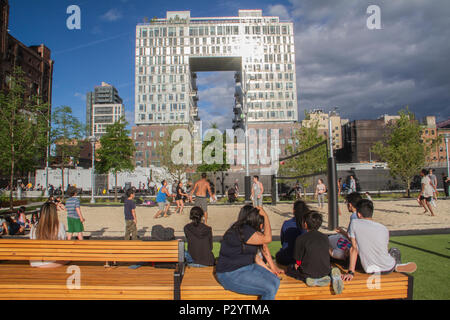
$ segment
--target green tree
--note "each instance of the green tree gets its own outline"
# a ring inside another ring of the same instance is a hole
[[[210,164],[204,163],[197,167],[197,172],[213,173],[214,177],[213,181],[215,190],[217,190],[216,185],[216,174],[219,172],[223,172],[228,170],[231,166],[226,162],[227,158],[225,149],[226,143],[226,133],[223,133],[222,138],[222,144],[224,147],[223,152],[222,163],[214,163]],[[211,139],[210,141],[202,141],[202,154],[204,154],[205,149],[211,144],[215,142],[215,139]],[[211,123],[211,129],[219,129],[216,123]],[[215,148],[210,155],[215,158]]]
[[[413,113],[411,113],[407,107],[405,110],[399,110],[400,119],[390,122],[387,126],[383,142],[377,142],[371,149],[372,152],[378,155],[382,161],[386,162],[390,170],[391,176],[395,179],[399,179],[405,183],[407,191],[407,197],[410,197],[411,182],[425,164],[426,155],[440,140],[438,139],[423,141],[422,134],[423,129],[419,122],[415,118]]]
[[[64,169],[73,165],[78,160],[81,146],[79,143],[83,136],[82,132],[85,132],[83,124],[74,116],[73,116],[71,107],[67,106],[60,106],[55,109],[52,116],[51,142],[55,145],[56,153],[55,159],[58,163],[58,165],[61,169],[62,177],[61,183],[63,196],[64,194]]]
[[[161,167],[165,168],[167,172],[170,176],[170,180],[175,181],[181,181],[184,175],[189,171],[195,171],[196,165],[195,166],[191,160],[191,163],[181,163],[177,164],[172,161],[172,150],[180,143],[177,141],[172,141],[172,136],[175,130],[184,128],[177,126],[171,126],[159,142],[155,150]],[[193,153],[192,142],[190,146],[191,150],[191,156]]]
[[[43,100],[36,96],[29,96],[25,88],[26,84],[24,78],[24,74],[20,68],[16,68],[8,79],[8,87],[4,92],[0,92],[0,149],[2,150],[0,154],[0,168],[2,172],[9,174],[10,186],[13,187],[15,174],[20,170],[31,170],[42,157],[48,142],[48,111],[49,105],[41,102]],[[13,194],[11,190],[10,195],[10,209],[13,210]]]
[[[127,123],[123,117],[119,121],[111,125],[107,126],[105,134],[101,137],[100,142],[101,146],[97,152],[96,158],[99,163],[95,166],[100,173],[113,173],[115,178],[115,201],[117,201],[117,176],[119,172],[126,171],[133,171],[135,168],[133,162],[133,157],[135,150],[132,139],[130,137],[130,131],[126,129]]]
[[[286,160],[279,168],[279,176],[296,176],[316,173],[325,171],[327,168],[327,146],[325,143],[324,145],[302,155]],[[325,138],[320,134],[318,128],[319,124],[317,120],[308,127],[303,126],[300,130],[298,130],[292,138],[293,140],[299,142],[288,146],[286,149],[289,154],[294,154],[312,147],[325,140]],[[309,185],[308,178],[303,178],[299,180],[303,186],[304,191],[306,195],[306,189]]]

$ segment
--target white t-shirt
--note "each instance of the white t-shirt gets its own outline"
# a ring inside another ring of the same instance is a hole
[[[357,243],[360,260],[363,267],[366,273],[370,273],[388,271],[392,270],[395,266],[396,262],[394,258],[388,253],[389,237],[389,230],[383,225],[374,221],[365,219],[354,219],[351,223],[351,227],[349,231],[349,238],[355,238]]]
[[[434,194],[434,190],[432,186],[431,185],[431,181],[429,177],[428,176],[424,176],[421,180],[421,184],[424,184],[424,190],[422,195],[427,198],[428,197],[432,197]]]
[[[55,263],[55,261],[50,261],[34,260],[30,260],[30,265],[33,267],[39,267],[53,263]],[[64,223],[60,222],[58,233],[58,240],[66,240],[66,235]],[[30,239],[35,241],[36,237],[36,228],[37,224],[33,226],[30,232]]]

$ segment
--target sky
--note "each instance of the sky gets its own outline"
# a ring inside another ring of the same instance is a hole
[[[293,21],[295,32],[296,66],[299,120],[303,119],[305,110],[320,108],[327,111],[337,108],[342,117],[350,119],[375,119],[384,114],[395,114],[407,106],[420,118],[434,114],[439,122],[450,118],[450,0],[306,0],[271,1],[259,0],[162,1],[158,0],[10,0],[10,12],[9,29],[11,34],[26,45],[45,44],[52,52],[52,58],[55,62],[53,84],[53,107],[64,105],[72,107],[74,115],[85,123],[86,94],[104,81],[116,87],[124,101],[127,121],[134,126],[134,105],[135,35],[136,25],[146,17],[166,18],[166,11],[190,10],[193,17],[238,16],[238,9],[262,9],[264,16],[278,15],[282,21]],[[225,72],[198,73],[199,99],[199,112],[205,128],[216,122],[221,129],[231,128],[234,85],[232,73]],[[67,9],[70,5],[78,5],[81,10],[81,30],[68,30],[66,23],[68,18]],[[374,14],[366,11],[371,4],[380,7],[380,29],[369,29],[367,22]]]

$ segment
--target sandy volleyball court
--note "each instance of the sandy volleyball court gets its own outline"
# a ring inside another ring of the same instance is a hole
[[[374,201],[375,209],[374,220],[383,224],[391,231],[437,229],[450,228],[450,200],[438,200],[435,210],[436,217],[432,217],[428,214],[423,214],[423,208],[419,207],[415,199],[410,200]],[[85,235],[93,237],[123,237],[125,228],[123,207],[114,207],[110,206],[98,207],[82,206],[82,212],[86,220],[85,225]],[[171,208],[172,214],[166,218],[153,219],[157,208],[137,206],[138,232],[140,237],[149,237],[153,225],[160,224],[166,227],[171,227],[175,229],[175,236],[184,236],[183,228],[185,224],[189,223],[189,206],[185,207],[183,215],[174,214],[175,204]],[[241,205],[209,205],[208,223],[213,229],[213,236],[222,236],[225,231],[236,219]],[[274,236],[278,236],[283,222],[292,217],[292,204],[279,204],[275,206],[267,205],[264,206],[269,215]],[[349,214],[344,203],[340,203],[342,214],[339,218],[339,225],[347,227],[349,220]],[[327,208],[326,203],[324,209],[320,212],[324,213],[324,222],[321,232],[330,233],[327,229]],[[60,217],[67,227],[66,212],[61,212]],[[312,208],[317,209],[316,204],[311,204]]]

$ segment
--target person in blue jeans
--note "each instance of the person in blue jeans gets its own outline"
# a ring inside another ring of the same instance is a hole
[[[268,250],[265,249],[272,240],[272,234],[271,227],[267,213],[260,207],[256,208],[252,208],[245,214],[240,214],[238,220],[224,234],[216,267],[216,277],[220,284],[227,290],[243,294],[254,295],[260,296],[262,300],[274,300],[280,284],[279,275],[284,272],[277,268],[272,259]],[[270,266],[265,265],[258,253],[260,251]]]

